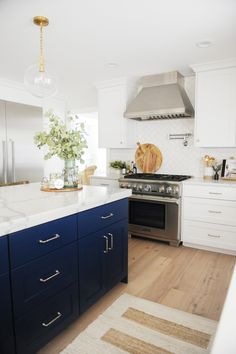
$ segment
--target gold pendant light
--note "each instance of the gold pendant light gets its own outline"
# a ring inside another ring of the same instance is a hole
[[[26,87],[29,92],[35,96],[42,98],[49,97],[55,95],[57,91],[56,82],[55,78],[51,75],[45,70],[45,63],[43,45],[43,27],[49,26],[49,19],[43,16],[37,16],[33,18],[33,23],[38,26],[40,26],[40,48],[39,65],[32,65],[26,70],[24,78],[24,82]]]

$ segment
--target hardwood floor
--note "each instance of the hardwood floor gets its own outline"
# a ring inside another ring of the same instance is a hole
[[[37,353],[40,354],[57,354],[67,345],[117,298],[124,292],[172,307],[188,312],[200,315],[211,319],[218,320],[221,312],[236,259],[234,256],[183,247],[176,248],[159,242],[137,238],[133,238],[129,240],[129,284],[120,283],[94,305],[76,321],[53,340],[46,346]]]

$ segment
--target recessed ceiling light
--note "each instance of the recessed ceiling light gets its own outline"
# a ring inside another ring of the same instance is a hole
[[[211,46],[212,44],[213,43],[209,40],[202,40],[204,41],[197,42],[196,45],[197,47],[202,48],[207,48]]]
[[[119,65],[117,63],[113,62],[107,64],[108,68],[112,69],[117,67]]]

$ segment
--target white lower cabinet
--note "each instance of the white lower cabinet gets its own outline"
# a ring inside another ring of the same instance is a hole
[[[115,187],[119,187],[118,176],[117,179],[107,177],[95,176],[91,176],[90,179],[90,184],[94,186],[98,186]]]
[[[216,186],[208,185],[187,185],[183,187],[182,218],[182,228],[181,237],[184,246],[187,246],[206,249],[221,252],[223,253],[236,254],[236,188],[221,186],[220,184]],[[230,200],[225,199],[230,197]]]
[[[183,239],[184,245],[190,244],[198,246],[206,246],[211,248],[213,247],[218,249],[222,249],[222,252],[227,251],[236,251],[236,228],[228,226],[217,224],[213,224],[201,222],[190,221],[186,220],[184,223],[183,232]]]

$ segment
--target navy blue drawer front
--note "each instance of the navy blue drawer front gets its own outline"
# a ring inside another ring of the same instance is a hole
[[[0,276],[0,353],[3,354],[14,354],[15,351],[14,346],[13,328],[12,319],[12,315],[10,287],[9,275],[5,273],[5,275]]]
[[[8,250],[7,237],[0,237],[0,275],[5,273],[8,272],[9,268],[8,259]]]
[[[72,283],[76,281],[78,276],[77,251],[77,243],[74,242],[45,256],[18,268],[12,271],[13,304],[15,317],[18,317],[28,311],[33,309],[41,302],[50,295],[54,295]]]
[[[78,315],[78,283],[74,283],[56,296],[51,297],[39,305],[36,309],[20,319],[16,321],[16,340],[17,354],[30,354],[34,353],[74,320]]]
[[[34,259],[41,256],[45,255],[50,252],[66,244],[76,240],[77,236],[77,225],[76,215],[71,216],[59,219],[27,229],[14,233],[10,234],[10,245],[11,267],[14,268]]]
[[[85,236],[102,228],[112,224],[124,218],[128,218],[128,198],[117,201],[98,207],[82,212],[78,214],[78,235],[80,239]]]

